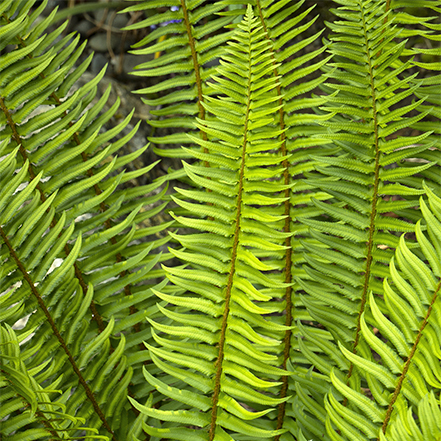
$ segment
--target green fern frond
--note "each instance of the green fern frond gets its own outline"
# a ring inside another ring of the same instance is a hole
[[[276,128],[281,131],[279,152],[284,158],[282,163],[285,168],[279,179],[287,186],[284,192],[284,232],[292,235],[285,239],[286,252],[280,254],[279,268],[283,266],[284,275],[287,286],[285,290],[285,323],[288,328],[285,334],[282,366],[286,368],[288,361],[292,362],[294,371],[301,375],[306,374],[309,363],[300,353],[296,339],[292,337],[293,331],[292,327],[299,318],[311,322],[312,318],[308,314],[296,293],[298,286],[296,279],[304,276],[303,265],[303,246],[299,239],[307,234],[306,228],[298,222],[294,214],[300,207],[304,217],[317,216],[317,209],[304,207],[314,197],[320,200],[330,199],[329,195],[308,185],[300,185],[299,180],[315,168],[311,156],[330,155],[337,151],[328,139],[318,140],[318,137],[327,130],[317,124],[319,120],[331,118],[332,114],[317,115],[310,110],[326,103],[326,98],[314,96],[308,97],[307,93],[325,81],[325,77],[320,74],[320,68],[328,62],[331,57],[322,57],[326,47],[321,45],[317,50],[299,56],[307,45],[319,39],[322,30],[306,38],[304,34],[314,25],[317,17],[308,21],[304,20],[312,11],[313,7],[303,10],[304,2],[275,2],[256,0],[256,9],[261,25],[267,33],[267,41],[273,55],[267,69],[280,83],[276,88],[278,99],[273,103],[278,105],[278,113],[274,123]],[[286,403],[282,402],[278,407],[277,428],[296,427],[288,417]],[[282,379],[281,398],[296,394],[295,384],[288,385],[290,377],[285,375]],[[287,434],[282,437],[276,436],[275,441],[288,438]],[[311,134],[316,134],[317,138],[311,141]]]
[[[343,384],[336,373],[331,373],[334,389],[342,394],[349,403],[346,411],[332,390],[325,405],[329,414],[328,428],[332,426],[341,431],[340,439],[356,440],[371,439],[376,436],[380,440],[397,439],[398,434],[406,439],[437,439],[436,422],[429,430],[428,421],[437,421],[426,413],[432,405],[434,413],[440,412],[436,403],[440,396],[441,385],[439,321],[441,282],[441,270],[439,256],[434,260],[434,249],[441,246],[441,200],[425,185],[429,200],[429,206],[421,199],[421,205],[425,218],[428,236],[423,233],[420,221],[416,226],[419,248],[424,260],[408,249],[403,235],[391,264],[390,279],[384,279],[384,302],[380,302],[370,293],[369,308],[361,318],[361,332],[366,343],[359,356],[349,351],[343,345],[339,346],[346,359],[353,363],[363,382],[367,384],[374,398],[374,402]],[[419,419],[411,418],[412,405],[418,410]],[[381,357],[381,363],[375,360],[370,353],[371,349]],[[359,417],[354,419],[353,412]],[[375,327],[374,333],[370,321]]]
[[[441,427],[439,423],[441,420],[441,407],[440,400],[436,398],[432,390],[430,394],[426,395],[418,404],[418,419],[421,424],[416,424],[413,414],[412,409],[408,409],[404,406],[399,409],[399,414],[395,420],[390,423],[390,428],[387,436],[380,432],[379,441],[396,441],[401,440],[405,441],[420,440],[424,440],[435,441],[440,439],[441,435]]]
[[[34,378],[48,365],[47,361],[29,371],[22,356],[27,358],[30,354],[21,353],[20,343],[29,336],[30,332],[18,339],[14,330],[7,326],[0,328],[0,344],[2,348],[0,357],[1,399],[1,412],[0,433],[12,441],[52,437],[52,439],[69,439],[71,433],[82,432],[87,434],[88,439],[95,440],[109,440],[107,436],[98,435],[98,430],[84,426],[85,419],[66,413],[66,404],[69,394],[65,393],[61,395],[61,391],[57,389],[62,381],[61,376],[43,388]]]
[[[73,69],[85,46],[78,46],[79,39],[68,35],[54,42],[66,25],[49,34],[46,30],[57,11],[55,10],[35,27],[34,22],[46,5],[45,1],[31,14],[29,10],[34,2],[2,2],[2,43],[11,48],[1,56],[0,77],[1,137],[3,141],[1,155],[1,260],[5,275],[0,282],[0,293],[14,293],[2,297],[5,323],[12,325],[25,318],[25,327],[16,332],[20,335],[33,330],[31,337],[21,348],[26,352],[40,347],[39,352],[26,360],[26,369],[31,370],[43,362],[51,365],[37,381],[51,381],[58,371],[66,372],[58,387],[64,392],[74,388],[65,413],[85,419],[104,436],[125,438],[129,426],[142,420],[134,411],[126,421],[121,419],[121,409],[130,407],[127,397],[129,382],[135,390],[144,387],[141,369],[148,353],[140,343],[152,337],[144,318],[146,311],[154,315],[158,311],[151,288],[163,289],[164,283],[153,282],[163,271],[152,270],[158,262],[170,258],[151,252],[167,242],[167,237],[156,238],[149,247],[141,246],[139,241],[159,233],[171,223],[151,227],[148,219],[164,208],[164,204],[152,210],[143,207],[160,201],[166,190],[159,191],[162,181],[127,190],[119,189],[118,185],[148,172],[154,164],[126,174],[121,168],[142,154],[147,146],[135,152],[116,156],[136,132],[139,124],[118,140],[113,139],[128,127],[132,114],[108,131],[101,130],[118,109],[119,101],[104,111],[110,92],[109,88],[94,105],[98,82],[104,75],[105,69],[93,80],[75,91],[70,89],[92,61],[90,57]],[[148,391],[139,396],[145,402]],[[126,338],[120,333],[132,330]]]
[[[127,8],[123,11],[145,11],[148,18],[125,28],[128,30],[153,27],[146,37],[134,45],[132,53],[139,55],[151,55],[152,59],[137,66],[132,74],[141,77],[159,77],[166,78],[157,84],[135,91],[140,94],[147,94],[147,98],[142,98],[147,105],[160,107],[151,110],[151,114],[159,116],[158,120],[149,120],[151,126],[157,128],[174,128],[180,131],[168,135],[150,137],[150,141],[159,144],[190,144],[194,142],[186,134],[190,128],[190,132],[197,133],[194,118],[205,119],[204,96],[211,93],[205,84],[216,68],[216,63],[223,51],[223,47],[233,31],[225,30],[225,26],[231,23],[232,18],[228,16],[216,18],[213,16],[226,7],[221,1],[212,3],[199,1],[177,0],[165,3],[161,2],[149,2]],[[191,158],[191,154],[174,149],[169,150],[158,150],[158,153],[179,158]],[[150,15],[152,10],[166,6],[170,8],[166,12]]]
[[[75,391],[78,396],[86,395],[88,399],[84,407],[96,412],[102,418],[99,425],[104,424],[111,434],[110,426],[93,394],[81,369],[94,353],[108,350],[110,333],[113,327],[113,319],[99,337],[94,338],[89,336],[87,346],[84,341],[88,327],[83,325],[83,335],[76,335],[76,342],[71,341],[87,311],[93,296],[93,288],[90,284],[87,294],[81,292],[78,280],[74,278],[73,265],[81,249],[82,237],[78,237],[67,256],[60,265],[49,272],[49,268],[70,239],[74,228],[73,223],[63,231],[64,217],[49,234],[35,238],[36,231],[40,223],[47,226],[54,217],[54,207],[48,211],[38,208],[42,203],[36,190],[41,174],[33,179],[20,192],[19,187],[24,183],[29,165],[28,160],[14,177],[17,161],[13,157],[2,171],[0,178],[2,183],[1,199],[0,232],[2,243],[1,255],[3,275],[0,288],[3,293],[13,289],[15,294],[2,303],[7,310],[19,301],[23,308],[21,312],[31,316],[21,334],[28,335],[32,332],[32,338],[22,345],[22,350],[34,355],[26,363],[26,369],[40,371],[37,366],[49,366],[38,378],[39,383],[50,379],[53,375],[61,370],[66,374],[62,381],[58,380],[58,386],[64,389],[76,376],[76,380],[70,387],[77,383],[80,387]],[[20,245],[14,247],[11,240],[18,225],[22,225]],[[26,242],[31,238],[36,248],[30,253]],[[78,358],[81,342],[86,349],[82,356],[82,361]],[[75,415],[77,409],[67,409],[67,414]],[[62,336],[64,328],[69,328],[69,335]],[[62,315],[63,306],[70,312],[66,315]],[[21,277],[26,283],[16,286]],[[54,310],[54,301],[59,301]],[[35,348],[41,350],[35,355]],[[70,342],[75,344],[69,348]]]
[[[284,216],[275,211],[270,215],[265,198],[274,196],[282,209],[284,184],[264,178],[280,173],[283,156],[271,153],[274,134],[272,123],[277,107],[269,106],[277,79],[272,75],[265,75],[271,55],[262,29],[250,6],[229,47],[227,60],[222,61],[210,85],[214,93],[205,99],[204,106],[214,119],[198,120],[198,127],[207,134],[207,140],[192,138],[203,147],[210,147],[205,160],[211,167],[183,164],[194,185],[212,189],[211,194],[200,191],[179,191],[186,197],[197,202],[209,194],[211,206],[174,198],[178,205],[185,208],[193,217],[176,217],[181,224],[200,230],[201,235],[175,236],[188,249],[171,253],[190,266],[184,269],[167,268],[170,280],[179,287],[190,290],[171,297],[158,292],[158,297],[176,306],[161,310],[164,315],[164,321],[150,321],[155,330],[153,336],[161,348],[148,347],[155,364],[171,376],[158,379],[145,372],[147,381],[165,395],[183,404],[173,410],[136,407],[150,417],[164,421],[160,429],[152,426],[144,428],[150,435],[177,439],[178,433],[185,439],[191,436],[206,440],[227,439],[240,433],[242,439],[270,438],[283,433],[287,429],[276,430],[276,422],[268,418],[273,408],[286,399],[277,397],[277,379],[288,372],[279,368],[280,338],[285,327],[272,317],[263,317],[280,310],[280,305],[269,300],[282,296],[285,285],[281,275],[269,261],[255,257],[259,246],[253,246],[254,236],[264,243],[269,257],[277,257],[286,237],[290,235],[281,231]],[[179,378],[190,386],[183,395],[173,385]],[[267,189],[264,194],[254,184],[262,180]],[[212,247],[204,247],[204,238],[213,236]],[[168,339],[160,338],[157,332],[165,333]],[[238,67],[239,62],[246,65],[247,70]],[[259,78],[259,82],[251,84],[251,78]],[[191,426],[202,427],[196,432]],[[203,295],[199,301],[194,294]]]
[[[407,105],[402,104],[407,97],[416,94],[422,84],[412,75],[407,75],[412,63],[400,61],[405,49],[406,40],[396,44],[395,38],[400,36],[400,27],[390,20],[389,2],[345,0],[342,7],[333,11],[339,18],[338,22],[330,23],[330,49],[334,56],[334,69],[326,68],[329,80],[323,88],[332,94],[321,110],[337,114],[329,120],[320,122],[329,132],[318,136],[331,140],[342,149],[340,154],[328,157],[313,157],[317,161],[316,172],[309,175],[305,182],[333,196],[335,200],[327,203],[312,198],[312,202],[324,215],[316,219],[300,219],[304,224],[310,227],[312,236],[320,242],[315,245],[305,241],[308,279],[300,284],[309,296],[302,298],[313,319],[325,326],[329,333],[308,358],[323,374],[329,375],[333,366],[345,364],[334,347],[324,344],[331,340],[349,354],[369,362],[369,345],[362,330],[370,292],[375,296],[384,295],[382,281],[388,274],[386,266],[399,242],[400,233],[415,233],[416,223],[420,215],[418,196],[424,194],[423,179],[436,189],[439,184],[439,151],[432,140],[430,129],[415,137],[407,138],[401,135],[402,129],[415,126],[429,116],[429,110],[421,107],[426,97]],[[341,384],[354,389],[359,396],[360,381],[355,364],[351,364],[344,380],[334,375]],[[369,385],[375,398],[381,402],[384,398],[377,378],[371,374]],[[304,399],[303,404],[313,413],[312,405]],[[340,410],[337,406],[333,414],[337,422]],[[342,432],[351,430],[342,424],[338,429]],[[340,439],[333,434],[331,439]]]

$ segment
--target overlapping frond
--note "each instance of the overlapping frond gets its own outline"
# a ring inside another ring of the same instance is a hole
[[[178,145],[179,149],[162,149],[158,152],[163,156],[191,157],[190,153],[182,151],[180,146],[195,143],[185,135],[190,132],[197,133],[195,117],[205,120],[204,95],[211,94],[210,90],[206,85],[207,80],[214,72],[223,47],[232,34],[224,27],[232,21],[231,16],[215,17],[217,13],[226,7],[220,1],[215,2],[179,0],[170,0],[165,2],[157,1],[144,2],[128,8],[123,11],[146,11],[147,18],[126,28],[127,30],[151,28],[146,37],[134,45],[132,53],[142,55],[152,55],[152,60],[139,64],[133,73],[138,76],[161,78],[157,84],[135,91],[146,96],[143,100],[149,106],[159,106],[150,112],[159,118],[148,121],[154,128],[173,128],[173,132],[162,136],[151,136],[150,141],[156,144]],[[167,8],[162,12],[152,13],[159,8]]]
[[[43,388],[35,379],[47,366],[47,362],[37,366],[30,372],[27,368],[20,349],[20,342],[29,335],[23,335],[20,340],[12,329],[6,325],[5,327],[0,327],[0,344],[2,348],[0,355],[0,381],[1,385],[0,400],[0,414],[2,419],[0,423],[0,433],[9,440],[16,441],[43,439],[72,439],[70,434],[84,432],[90,440],[108,440],[106,436],[98,435],[98,430],[89,428],[84,426],[85,419],[66,413],[66,402],[69,394],[56,389],[63,380],[60,374],[52,383]],[[29,351],[24,357],[33,356]]]
[[[360,325],[362,337],[367,343],[365,351],[357,355],[340,345],[344,357],[353,364],[363,383],[368,385],[373,397],[373,401],[345,383],[344,377],[337,371],[331,370],[333,389],[326,399],[326,407],[328,416],[327,425],[332,439],[357,441],[375,438],[382,440],[408,439],[435,440],[439,438],[439,401],[441,394],[441,343],[440,339],[441,285],[441,263],[439,258],[441,247],[441,199],[425,186],[428,196],[428,204],[421,197],[421,206],[425,222],[419,221],[415,227],[419,247],[412,252],[408,247],[403,235],[390,265],[390,278],[384,279],[384,298],[380,301],[370,292],[368,309],[361,316]],[[349,406],[343,407],[338,398],[341,394],[347,401]],[[335,434],[332,430],[340,430],[340,435]],[[428,228],[423,233],[423,224]]]
[[[59,385],[60,390],[74,389],[67,410],[70,415],[88,419],[90,427],[99,429],[104,436],[123,440],[138,415],[133,411],[128,419],[121,419],[121,409],[131,409],[126,396],[134,372],[133,393],[145,401],[148,395],[140,371],[148,352],[139,343],[152,337],[144,318],[146,312],[158,312],[151,288],[162,271],[152,271],[156,263],[165,258],[152,251],[169,241],[167,237],[155,237],[170,224],[151,226],[148,220],[165,206],[147,207],[160,201],[165,191],[160,191],[161,181],[139,187],[123,188],[117,186],[148,172],[155,164],[126,173],[121,170],[144,152],[147,146],[132,153],[117,155],[136,132],[137,125],[129,130],[131,115],[109,130],[103,130],[103,126],[117,112],[119,101],[105,110],[110,88],[95,102],[97,84],[104,75],[105,69],[92,81],[76,90],[72,87],[91,62],[91,57],[74,67],[84,48],[72,34],[60,38],[65,25],[48,34],[47,29],[56,11],[35,25],[35,20],[46,6],[46,1],[30,12],[34,2],[5,2],[1,4],[1,46],[8,49],[0,56],[0,138],[3,142],[1,153],[1,262],[3,273],[0,283],[6,323],[11,326],[22,319],[25,327],[17,331],[18,338],[32,329],[32,337],[21,346],[34,355],[25,358],[27,370],[35,369],[42,363],[49,363],[39,383],[53,381],[58,370],[66,371]],[[148,246],[141,244],[149,236],[154,238]],[[41,348],[35,355],[32,348]]]
[[[315,50],[306,52],[305,48],[319,40],[323,30],[311,35],[306,34],[318,17],[306,20],[315,7],[304,8],[304,1],[288,2],[283,0],[278,2],[257,0],[255,8],[261,24],[267,32],[267,40],[273,54],[272,64],[269,69],[272,74],[280,79],[277,89],[278,100],[274,103],[280,106],[275,121],[276,127],[281,130],[279,151],[282,156],[291,155],[282,162],[285,168],[280,178],[287,187],[285,191],[284,216],[285,214],[284,232],[292,234],[285,239],[286,251],[282,254],[284,275],[287,286],[284,296],[285,300],[285,323],[288,327],[284,338],[283,367],[286,368],[289,363],[295,373],[302,377],[308,372],[309,362],[301,355],[295,334],[295,324],[298,319],[311,322],[312,320],[296,293],[299,287],[295,279],[304,276],[303,265],[303,246],[300,240],[308,236],[307,227],[298,222],[296,213],[301,209],[302,216],[307,218],[317,216],[318,210],[310,202],[313,197],[319,200],[327,200],[333,197],[321,190],[299,182],[309,172],[315,168],[315,161],[310,157],[332,155],[337,150],[330,140],[319,136],[327,131],[318,122],[329,119],[333,115],[318,111],[318,107],[326,102],[326,98],[310,94],[327,78],[321,74],[320,68],[330,60],[331,56],[324,56],[326,46],[321,45]],[[278,428],[286,427],[292,429],[295,425],[288,415],[293,416],[289,405],[282,401],[278,409]],[[288,390],[289,375],[282,378],[281,399],[291,394],[291,400],[295,399],[295,379]],[[285,433],[283,440],[292,439]],[[296,431],[292,431],[292,435],[299,436]],[[296,186],[289,186],[295,182]]]
[[[319,244],[305,243],[308,280],[298,280],[307,295],[303,299],[309,314],[328,331],[317,340],[305,326],[299,335],[316,343],[316,350],[309,352],[302,342],[302,351],[321,373],[327,376],[332,375],[344,385],[362,396],[361,388],[369,388],[374,395],[382,388],[375,376],[370,377],[368,385],[362,384],[351,358],[342,359],[341,350],[369,360],[370,346],[362,331],[365,322],[376,323],[371,315],[365,311],[370,296],[381,304],[378,295],[384,295],[383,280],[388,274],[388,263],[399,243],[402,233],[415,233],[415,225],[420,215],[419,196],[425,193],[423,179],[432,187],[438,188],[440,176],[439,150],[435,142],[426,142],[432,133],[431,129],[409,134],[403,131],[427,119],[430,111],[421,107],[427,97],[411,102],[405,100],[416,95],[421,84],[413,74],[408,73],[413,62],[401,60],[406,41],[396,42],[395,37],[400,35],[401,27],[386,19],[390,13],[386,1],[337,0],[342,7],[333,12],[341,19],[331,24],[330,49],[334,56],[334,70],[328,72],[330,80],[324,85],[329,93],[336,92],[321,109],[337,114],[332,119],[320,123],[329,130],[322,137],[330,139],[343,150],[339,155],[317,158],[316,173],[311,173],[306,182],[321,189],[334,197],[336,202],[328,203],[313,199],[313,204],[325,214],[319,218],[302,220]],[[311,400],[312,389],[305,387],[302,402],[310,415],[319,416],[323,431],[325,427],[324,411],[317,415],[315,400]],[[345,379],[332,374],[334,367],[345,372]],[[337,401],[342,409],[346,409],[347,397],[343,402]],[[307,429],[304,433],[313,433]]]
[[[174,407],[147,408],[134,404],[143,413],[164,422],[161,427],[149,426],[144,429],[152,436],[174,439],[200,439],[206,440],[271,438],[287,430],[276,430],[275,407],[287,398],[278,398],[279,377],[289,373],[280,368],[281,338],[285,327],[280,317],[268,315],[283,310],[283,302],[273,302],[283,296],[285,284],[276,261],[281,251],[285,249],[284,240],[290,233],[283,233],[283,208],[285,184],[271,178],[281,175],[283,157],[277,153],[278,140],[273,124],[278,107],[271,103],[279,98],[274,90],[278,80],[268,70],[273,58],[263,31],[249,6],[246,16],[229,44],[228,51],[210,85],[217,97],[207,96],[204,106],[213,118],[205,121],[198,120],[198,125],[207,135],[207,140],[191,136],[194,141],[211,153],[195,153],[197,158],[207,162],[210,166],[184,164],[185,171],[197,190],[178,190],[183,199],[174,199],[194,217],[176,217],[181,225],[199,230],[199,234],[179,235],[175,237],[186,248],[172,251],[187,267],[167,268],[168,278],[182,291],[172,296],[156,293],[170,305],[161,309],[165,319],[151,321],[158,346],[149,348],[153,361],[168,376],[156,377],[145,371],[147,382],[175,401]],[[182,380],[186,386],[185,391],[177,389]]]

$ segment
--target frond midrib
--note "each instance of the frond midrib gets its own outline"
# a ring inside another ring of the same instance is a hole
[[[53,332],[64,351],[79,381],[85,392],[88,399],[91,403],[94,410],[102,422],[106,430],[112,437],[112,441],[118,441],[109,423],[106,419],[104,413],[101,409],[100,406],[76,362],[65,341],[61,334],[40,293],[39,290],[16,253],[2,227],[0,225],[0,235],[9,252],[23,276],[28,285],[40,308],[43,312]]]
[[[381,429],[384,434],[385,434],[393,412],[394,410],[394,406],[397,400],[402,389],[403,383],[406,378],[406,375],[409,369],[417,349],[425,328],[428,323],[433,307],[441,292],[441,279],[437,285],[433,296],[429,306],[426,314],[420,326],[414,343],[410,351],[407,359],[404,365],[402,373],[399,378],[395,389],[392,394]],[[380,438],[377,438],[377,441],[380,441]]]
[[[287,366],[287,362],[290,356],[292,329],[291,331],[292,319],[292,309],[294,306],[292,300],[292,256],[291,237],[286,237],[285,242],[286,249],[284,270],[286,287],[285,290],[285,325],[289,328],[285,331],[284,342],[284,348],[282,366],[286,370]],[[279,149],[281,155],[286,157],[287,151],[285,125],[285,113],[282,96],[281,83],[277,82],[276,87],[279,109],[279,124],[281,132],[280,138],[281,142]],[[290,199],[291,191],[290,187],[284,190],[284,196],[286,199],[284,203],[284,210],[285,220],[283,230],[286,234],[291,232],[291,201]],[[268,46],[272,49],[273,43],[269,36],[267,27],[262,10],[260,0],[256,0],[256,5],[258,10],[258,14],[265,36],[268,42]],[[286,400],[278,405],[277,425],[276,429],[282,429],[284,420],[286,405]],[[289,168],[290,164],[288,159],[284,159],[282,163],[284,168],[283,175],[284,184],[289,186],[290,180],[290,175]],[[280,398],[286,398],[288,389],[288,375],[281,378],[282,384],[280,391]],[[278,79],[279,75],[274,52],[271,50],[272,63],[274,67],[274,77]],[[280,435],[276,435],[275,441],[280,440]]]
[[[364,34],[365,45],[368,62],[368,66],[369,80],[371,88],[374,132],[374,139],[375,157],[373,189],[369,227],[369,233],[367,247],[366,265],[361,300],[357,322],[357,326],[352,351],[355,355],[357,352],[357,348],[361,334],[361,318],[366,306],[368,292],[370,284],[371,273],[371,269],[373,258],[374,234],[376,230],[376,224],[378,192],[379,183],[380,163],[379,136],[378,130],[379,130],[376,104],[377,104],[374,80],[373,71],[374,66],[368,48],[368,44],[369,40],[367,35],[365,17],[363,8],[361,5],[362,15],[362,22]],[[349,381],[353,371],[354,366],[351,362],[347,376],[347,381]]]
[[[244,179],[247,139],[249,116],[251,101],[251,58],[248,58],[248,64],[247,105],[244,121],[244,126],[241,161],[239,176],[239,183],[237,195],[237,209],[235,221],[235,227],[231,258],[231,267],[228,276],[225,297],[225,308],[222,320],[219,343],[219,355],[215,364],[216,368],[214,389],[213,390],[211,424],[209,434],[209,441],[213,441],[215,436],[217,415],[217,410],[221,385],[221,381],[223,369],[222,363],[223,363],[226,334],[230,309],[230,303],[236,264],[239,241],[239,236],[241,229],[241,217]],[[249,43],[248,51],[251,53],[251,47]]]

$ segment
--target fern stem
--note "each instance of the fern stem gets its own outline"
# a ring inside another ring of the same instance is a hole
[[[25,161],[29,159],[13,120],[1,97],[0,98],[0,106],[6,115],[10,126],[13,133],[13,137],[19,147],[20,153]],[[90,304],[92,314],[92,319],[96,321],[100,334],[105,328],[104,321],[97,309],[93,299]],[[74,263],[75,274],[79,281],[84,293],[89,289],[76,262]],[[40,198],[43,203],[46,199],[46,196],[41,188],[40,183],[38,183],[36,188],[40,191]],[[50,95],[59,107],[62,103],[54,91]],[[79,145],[81,144],[77,131],[71,136],[76,144]],[[29,161],[29,173],[32,180],[36,175],[33,169],[31,161]],[[93,185],[96,196],[103,192],[97,183]],[[100,202],[100,211],[104,213],[107,209],[105,202]],[[130,285],[124,286],[124,291],[127,296],[131,295]],[[104,222],[106,229],[110,229],[112,226],[110,220],[106,219]],[[88,161],[88,156],[85,152],[80,152],[83,162]],[[123,259],[120,253],[116,254],[116,262],[121,262]],[[88,169],[86,174],[91,178],[94,174],[93,169]],[[67,257],[70,252],[70,248],[67,243],[64,248]],[[21,46],[26,48],[26,44],[22,38],[18,36]],[[137,312],[136,307],[130,306],[130,315]],[[55,217],[51,224],[51,228],[55,228],[56,222]],[[109,240],[115,245],[116,239],[113,237]],[[135,331],[139,332],[139,325],[134,325]],[[39,75],[43,80],[46,76],[41,72]],[[69,120],[68,126],[72,127],[74,123]],[[66,117],[69,114],[65,110],[62,114]],[[125,277],[125,271],[120,274],[121,277]],[[28,54],[28,58],[33,58],[32,54]],[[144,344],[141,348],[145,349]],[[5,18],[10,22],[9,18]]]
[[[202,103],[204,101],[202,89],[202,82],[196,47],[195,40],[193,36],[192,28],[188,12],[187,6],[185,0],[180,0],[181,5],[183,14],[183,21],[184,21],[188,37],[189,45],[195,73],[197,91],[198,95],[198,100],[197,104],[199,109],[199,118],[205,121],[205,109]],[[207,140],[207,135],[204,131],[200,131],[203,140]],[[203,165],[208,166],[208,162],[205,161]],[[208,151],[205,147],[203,152],[208,153]]]
[[[241,220],[244,176],[246,155],[247,137],[249,116],[251,100],[250,101],[251,91],[251,60],[249,59],[248,81],[247,92],[248,99],[244,125],[244,137],[242,147],[242,153],[239,177],[239,184],[237,202],[237,210],[235,222],[235,229],[232,249],[231,266],[228,277],[225,296],[225,307],[222,321],[219,345],[219,355],[215,365],[216,371],[214,388],[212,402],[212,411],[209,435],[209,441],[213,441],[215,436],[217,415],[217,407],[219,399],[222,373],[222,366],[223,360],[228,318],[230,310],[230,305],[233,282],[236,267],[237,253],[241,224]],[[249,42],[249,53],[251,53],[251,47]]]
[[[0,107],[3,112],[10,127],[12,132],[12,136],[15,141],[19,147],[19,151],[25,162],[28,158],[20,136],[17,130],[15,123],[12,118],[11,114],[6,106],[2,97],[0,95]],[[41,188],[40,183],[38,183],[36,187],[40,194],[40,198],[43,203],[46,199],[44,193]],[[31,179],[35,179],[36,175],[32,167],[31,161],[29,161],[28,170]]]
[[[287,249],[285,257],[285,281],[288,285],[285,291],[285,299],[286,303],[285,312],[285,325],[291,328],[292,322],[292,310],[293,306],[292,297],[292,258],[291,237],[285,238],[285,245]],[[279,125],[282,132],[280,136],[281,141],[280,152],[283,157],[287,155],[285,127],[282,93],[280,82],[278,82],[276,88],[278,97],[279,111]],[[292,219],[290,213],[291,205],[290,198],[291,190],[287,187],[284,191],[284,196],[286,199],[284,203],[284,208],[285,222],[283,231],[287,233],[291,232],[291,225]],[[285,333],[284,340],[284,349],[282,367],[286,370],[287,364],[290,354],[292,330],[289,328]],[[261,24],[265,32],[265,36],[268,42],[269,47],[272,48],[273,42],[269,36],[261,5],[260,0],[256,0],[256,4]],[[285,416],[286,400],[278,405],[277,430],[282,428]],[[284,169],[283,173],[284,185],[290,184],[289,163],[288,159],[284,159],[282,163]],[[280,394],[280,398],[286,398],[288,389],[288,375],[281,378],[282,384]],[[271,57],[274,68],[274,76],[276,79],[279,75],[273,50],[271,50]],[[273,441],[279,441],[281,435],[277,435]]]
[[[382,431],[385,435],[394,407],[394,405],[401,391],[403,383],[413,358],[417,349],[422,336],[424,330],[427,324],[432,311],[433,306],[438,297],[441,290],[441,280],[440,280],[433,296],[425,317],[421,325],[414,343],[403,369],[403,371],[398,380],[397,385],[393,394],[386,413],[385,418],[382,425]],[[376,439],[379,441],[380,437]]]
[[[5,115],[12,132],[13,138],[19,147],[19,151],[25,162],[28,158],[28,156],[25,148],[24,148],[22,140],[18,132],[9,110],[5,105],[1,96],[0,99],[0,107]],[[100,334],[105,328],[104,323],[102,318],[98,312],[94,303],[93,298],[90,307],[94,319],[96,320]],[[84,280],[82,273],[75,261],[74,266],[75,274],[84,293],[87,293],[88,287]],[[40,199],[43,203],[47,198],[39,183],[38,183],[36,187],[40,194]],[[35,179],[36,175],[33,169],[32,162],[29,160],[28,172],[31,179]],[[56,215],[55,214],[49,228],[53,228],[57,225]],[[64,249],[66,256],[68,256],[70,252],[70,247],[66,242]],[[62,104],[61,103],[54,93],[52,96],[58,99],[58,104]],[[76,139],[77,145],[81,144],[80,143],[79,139]],[[83,157],[83,161],[88,159]],[[64,111],[65,116],[68,114]],[[58,237],[60,237],[62,233],[60,233]],[[49,212],[49,207],[46,211]]]
[[[359,313],[357,320],[357,327],[352,352],[356,355],[361,332],[361,317],[365,309],[370,282],[372,261],[373,261],[373,244],[374,234],[376,230],[375,223],[377,212],[378,190],[379,185],[380,159],[378,125],[378,121],[376,105],[376,97],[373,70],[373,63],[368,48],[368,37],[366,31],[366,25],[365,16],[363,12],[363,8],[360,1],[360,8],[362,12],[363,27],[365,40],[366,53],[368,62],[372,101],[373,113],[375,160],[373,191],[372,198],[369,231],[369,236],[367,246],[367,254],[363,288]],[[352,375],[354,365],[351,362],[347,377],[348,384],[349,380]],[[347,404],[347,398],[343,404]]]
[[[43,312],[47,321],[51,327],[53,332],[67,356],[70,363],[80,383],[84,389],[87,397],[91,403],[96,413],[99,417],[108,433],[112,435],[112,440],[117,441],[117,439],[105,417],[105,416],[94,396],[85,379],[82,375],[66,343],[60,333],[54,321],[34,283],[25,268],[8,239],[8,238],[2,227],[0,225],[0,235],[8,250],[29,286],[32,293],[36,299],[39,306]]]

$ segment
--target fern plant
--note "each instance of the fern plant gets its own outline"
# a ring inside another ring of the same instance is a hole
[[[183,159],[182,168],[146,186],[130,188],[123,184],[150,171],[156,164],[129,173],[123,170],[149,147],[128,154],[123,148],[138,127],[123,135],[132,115],[109,130],[102,130],[118,109],[118,101],[104,112],[110,89],[96,102],[96,89],[104,70],[93,81],[75,90],[73,86],[92,60],[74,66],[85,47],[73,33],[62,37],[63,26],[47,34],[57,12],[35,24],[47,2],[4,0],[0,6],[0,379],[0,438],[6,440],[62,439],[153,440],[376,440],[383,441],[438,440],[441,436],[441,257],[441,177],[439,87],[439,61],[419,58],[438,56],[440,1],[338,0],[328,29],[311,34],[313,5],[290,0],[137,2],[126,10],[145,11],[147,19],[131,26],[137,29],[174,20],[135,45],[133,53],[156,54],[152,61],[139,65],[134,74],[161,81],[139,91],[157,119],[151,125],[174,132],[151,138],[162,155]],[[171,213],[170,221],[154,227],[146,222],[162,210]],[[166,195],[168,180],[183,178],[170,197]],[[170,241],[169,252],[159,252]],[[414,16],[416,5],[424,14]]]

